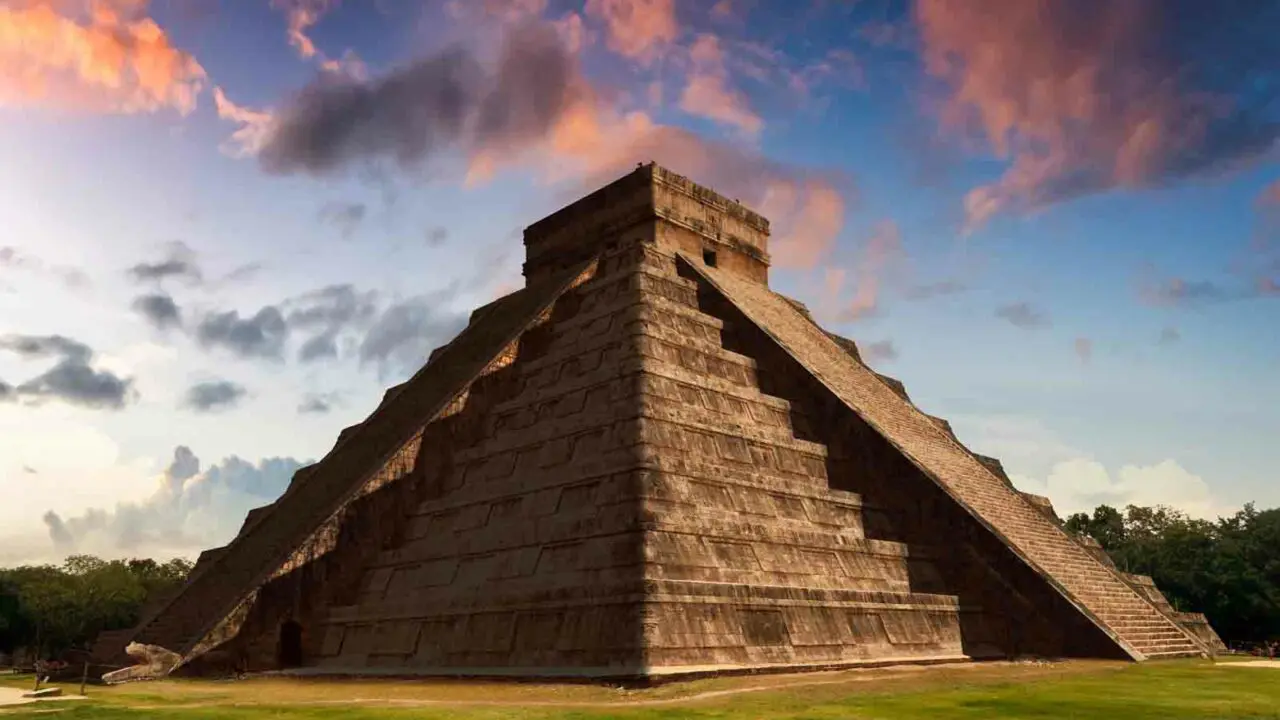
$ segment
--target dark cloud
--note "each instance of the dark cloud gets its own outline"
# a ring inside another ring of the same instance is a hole
[[[446,228],[442,226],[432,226],[426,230],[425,235],[426,244],[430,247],[438,247],[444,244],[448,238],[448,232]]]
[[[37,359],[51,357],[61,357],[65,359],[72,359],[82,362],[88,362],[94,352],[85,344],[60,335],[36,336],[10,334],[0,337],[0,350],[7,350],[28,359]]]
[[[170,278],[181,278],[192,284],[199,284],[203,280],[202,272],[195,262],[193,250],[180,241],[175,241],[167,246],[168,252],[164,260],[152,263],[139,263],[127,269],[127,274],[137,281],[160,281]]]
[[[298,352],[298,361],[306,363],[326,359],[333,359],[338,357],[337,339],[335,333],[326,331],[310,338],[303,343]]]
[[[1006,320],[1017,327],[1027,329],[1047,326],[1050,320],[1045,313],[1038,310],[1025,301],[1012,304],[1000,306],[995,311],[995,316]]]
[[[421,165],[462,142],[473,148],[500,149],[529,138],[543,136],[566,109],[574,76],[572,57],[551,25],[541,23],[522,25],[506,33],[496,72],[489,74],[465,48],[455,47],[396,69],[379,78],[363,81],[324,75],[302,91],[275,115],[276,121],[258,156],[267,172],[323,174],[370,161],[391,160],[405,167]]]
[[[196,553],[205,548],[225,544],[235,535],[248,511],[272,501],[283,492],[295,472],[306,463],[290,458],[266,458],[255,464],[233,455],[201,472],[199,459],[186,447],[179,446],[155,493],[147,500],[117,504],[113,510],[93,509],[74,517],[64,518],[51,511],[43,516],[56,548],[61,552],[91,551],[99,555],[140,554],[161,557]]]
[[[298,413],[303,414],[322,414],[330,412],[339,398],[334,393],[308,393],[300,403],[297,409]]]
[[[199,473],[200,467],[200,461],[188,446],[182,445],[175,448],[173,459],[166,470],[166,477],[179,484]]]
[[[945,280],[936,282],[912,286],[905,291],[904,296],[910,300],[922,300],[962,293],[970,289],[968,285],[954,280]]]
[[[60,549],[74,545],[74,538],[59,515],[52,511],[47,511],[42,517],[43,521],[47,526],[51,539],[56,547]]]
[[[329,286],[292,298],[284,303],[287,310],[286,319],[290,327],[308,330],[321,328],[328,329],[370,321],[377,313],[378,292],[374,291],[359,291],[351,284],[339,284]]]
[[[863,344],[859,344],[860,355],[866,362],[871,363],[894,360],[899,356],[898,351],[891,339]]]
[[[222,347],[243,358],[282,359],[284,346],[289,333],[289,328],[280,310],[274,306],[265,306],[250,318],[241,318],[236,310],[206,315],[199,323],[196,329],[196,337],[200,344],[205,348]]]
[[[1144,283],[1140,291],[1144,300],[1149,304],[1165,306],[1180,306],[1214,302],[1232,299],[1236,294],[1211,281],[1195,281],[1178,278],[1170,278],[1166,280]]]
[[[315,333],[299,348],[298,359],[304,363],[338,356],[338,336],[345,331],[367,327],[378,314],[378,293],[374,291],[360,291],[350,284],[328,286],[286,301],[284,305],[287,309],[286,320],[290,328]]]
[[[57,363],[44,373],[15,387],[0,383],[0,400],[23,400],[38,404],[52,399],[95,409],[121,409],[133,396],[132,379],[122,378],[108,371],[98,371],[89,366],[94,354],[87,345],[60,335],[41,336],[7,335],[0,337],[0,350],[6,350],[31,359],[57,357]]]
[[[88,276],[82,271],[74,267],[63,265],[48,265],[36,257],[26,254],[11,246],[0,247],[0,267],[6,267],[50,274],[58,279],[69,288],[76,289],[87,287],[90,283]]]
[[[132,304],[132,308],[141,315],[154,327],[162,331],[181,327],[182,323],[180,309],[170,295],[161,292],[136,297]]]
[[[343,239],[350,239],[360,227],[367,214],[367,207],[364,203],[354,202],[334,202],[324,205],[318,214],[319,219],[337,228]]]
[[[234,382],[222,380],[200,382],[193,385],[188,389],[184,397],[183,406],[198,412],[208,412],[228,409],[235,406],[247,393],[244,387]]]
[[[59,399],[69,403],[97,409],[122,409],[132,394],[132,379],[123,379],[108,371],[97,371],[71,358],[60,362],[47,372],[18,386],[17,393],[38,402],[48,398]]]
[[[388,306],[368,330],[359,346],[360,364],[375,364],[382,376],[411,374],[427,362],[431,350],[447,342],[466,325],[466,314],[450,309],[448,304],[456,293],[455,287],[440,292],[414,297]]]

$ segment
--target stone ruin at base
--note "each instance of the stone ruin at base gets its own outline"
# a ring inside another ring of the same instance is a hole
[[[408,381],[391,389],[368,419],[343,431],[322,461],[299,471],[278,501],[250,512],[232,543],[203,553],[187,584],[130,631],[103,634],[95,654],[120,665],[129,642],[145,645],[151,674],[257,672],[651,679],[695,674],[1035,656],[1145,659],[1212,654],[1222,645],[1202,616],[1175,613],[1148,578],[1120,573],[1101,550],[1066,531],[1045,499],[1017,492],[996,460],[968,451],[945,422],[914,407],[900,382],[868,369],[852,341],[822,330],[802,304],[769,290],[766,219],[652,163],[525,229],[525,287],[474,311],[466,328]]]

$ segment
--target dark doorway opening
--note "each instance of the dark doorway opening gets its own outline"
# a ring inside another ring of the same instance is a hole
[[[278,663],[281,668],[288,668],[301,667],[303,658],[302,639],[302,626],[295,621],[290,620],[283,623],[280,627],[280,632],[278,654]]]
[[[711,267],[716,267],[716,252],[713,250],[709,250],[703,249],[703,257],[704,265]]]

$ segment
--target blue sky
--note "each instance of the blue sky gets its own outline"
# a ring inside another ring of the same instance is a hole
[[[890,1],[498,0],[250,0],[207,5],[137,0],[0,0],[0,486],[12,501],[0,508],[0,564],[57,559],[68,553],[188,555],[230,539],[247,509],[274,499],[298,464],[317,457],[453,333],[468,310],[520,285],[519,229],[648,158],[749,203],[773,219],[774,289],[806,301],[828,327],[858,340],[875,368],[902,379],[922,410],[945,417],[974,450],[1001,457],[1022,488],[1048,494],[1063,512],[1107,502],[1168,503],[1202,517],[1280,503],[1268,442],[1280,429],[1280,182],[1276,72],[1258,49],[1280,26],[1275,9],[1243,6],[1205,18],[1195,2],[1074,3],[1063,0]]]

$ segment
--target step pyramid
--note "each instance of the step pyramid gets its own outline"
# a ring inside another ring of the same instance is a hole
[[[900,383],[869,370],[852,342],[823,330],[800,304],[768,288],[767,220],[689,180],[650,163],[526,229],[525,287],[472,313],[469,325],[407,382],[391,389],[367,420],[346,430],[321,462],[301,470],[278,501],[252,512],[231,544],[206,553],[181,592],[150,614],[126,639],[172,650],[189,672],[287,669],[296,673],[636,678],[1037,655],[1143,659],[1204,654],[1213,651],[1147,592],[1066,531],[1046,503],[1016,491],[995,460],[970,453],[943,422],[916,409]]]

